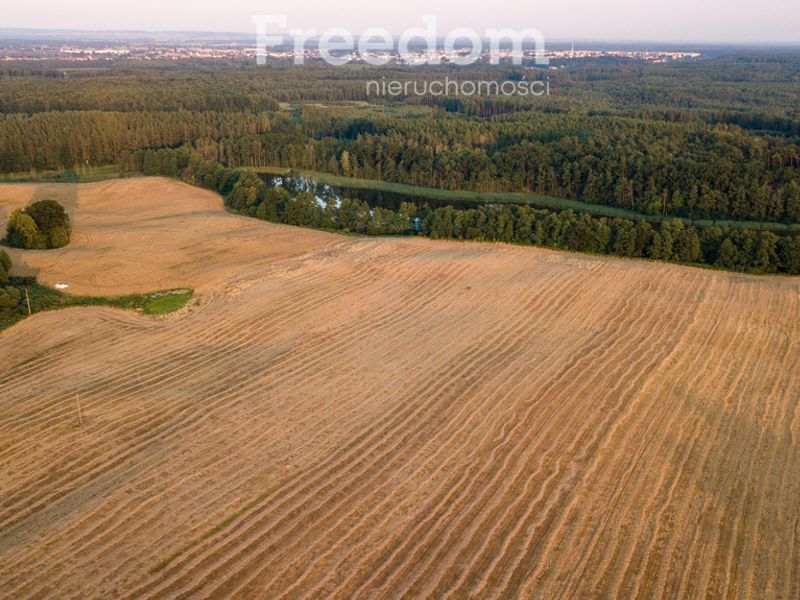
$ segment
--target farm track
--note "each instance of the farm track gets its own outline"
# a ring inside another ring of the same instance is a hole
[[[800,289],[797,279],[753,277],[515,247],[409,239],[347,238],[273,225],[225,214],[216,196],[165,180],[143,179],[81,186],[0,186],[0,209],[46,194],[63,200],[75,217],[77,241],[56,257],[19,252],[14,260],[47,280],[69,281],[85,293],[123,293],[184,286],[196,288],[199,304],[179,315],[159,320],[99,307],[38,314],[0,336],[0,598],[489,598],[682,597],[792,598],[800,596]]]

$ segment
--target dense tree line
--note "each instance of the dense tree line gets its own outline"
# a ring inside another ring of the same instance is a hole
[[[134,150],[157,147],[175,147],[189,142],[203,156],[232,167],[270,165],[323,170],[338,174],[444,188],[490,192],[525,191],[619,207],[654,215],[759,221],[800,222],[800,146],[781,137],[756,135],[728,126],[658,122],[630,118],[551,113],[538,110],[507,114],[489,120],[452,117],[425,118],[376,115],[326,117],[307,109],[299,121],[275,114],[170,112],[154,113],[67,112],[0,116],[0,171],[18,171],[120,162],[127,168],[139,166],[127,159]]]
[[[796,222],[800,221],[800,146],[778,136],[757,136],[729,126],[691,125],[652,122],[638,119],[529,111],[502,116],[491,120],[449,118],[417,119],[375,118],[366,128],[363,122],[340,134],[336,123],[330,124],[334,134],[302,140],[288,135],[271,137],[267,160],[284,166],[312,168],[345,175],[445,188],[492,192],[528,191],[630,209],[648,214],[706,218]],[[248,164],[246,155],[237,155],[245,140],[241,140],[222,151],[240,164]]]
[[[610,219],[566,211],[556,212],[521,206],[487,206],[474,209],[461,210],[451,207],[438,208],[428,212],[422,226],[422,233],[434,238],[492,241],[537,245],[567,250],[694,264],[710,265],[726,269],[759,273],[800,273],[800,237],[781,237],[767,231],[713,227],[697,228],[676,220],[664,220],[656,227],[644,220]]]
[[[667,218],[800,222],[800,113],[795,99],[800,77],[800,56],[767,55],[735,56],[694,63],[655,65],[621,61],[572,61],[553,71],[488,66],[411,68],[388,66],[380,69],[359,65],[334,70],[312,64],[303,68],[220,66],[198,63],[147,66],[124,64],[104,70],[71,71],[65,78],[46,65],[34,71],[8,64],[0,91],[0,172],[118,163],[126,169],[178,173],[178,167],[165,169],[137,160],[143,149],[190,147],[194,153],[230,168],[265,165],[315,169],[343,175],[445,188],[492,192],[532,192],[622,208]],[[365,94],[365,81],[380,78],[424,81],[443,78],[495,80],[548,77],[558,94],[549,98],[465,97],[371,98]]]
[[[713,226],[699,227],[688,225],[678,219],[666,219],[656,226],[644,220],[598,217],[569,210],[557,211],[514,205],[488,205],[464,210],[449,205],[438,209],[403,202],[397,211],[381,207],[371,207],[364,201],[345,198],[339,202],[330,197],[325,203],[306,191],[291,195],[286,189],[270,187],[256,173],[230,168],[192,153],[187,147],[176,151],[144,151],[138,159],[166,170],[152,174],[171,175],[176,168],[184,180],[223,194],[227,206],[238,213],[265,220],[299,226],[370,235],[422,235],[436,239],[470,240],[543,246],[566,250],[703,265],[744,272],[800,274],[800,236],[780,236],[768,231]]]
[[[123,154],[135,149],[174,146],[193,141],[199,145],[205,139],[217,139],[265,133],[269,131],[269,118],[265,113],[255,114],[235,112],[130,112],[126,113],[88,111],[84,112],[49,112],[30,115],[0,115],[0,170],[7,172],[26,171],[30,169],[48,169],[69,168],[79,165],[99,165],[116,163]]]
[[[278,102],[268,94],[273,87],[263,70],[237,68],[236,66],[189,64],[176,65],[172,64],[122,63],[103,69],[76,69],[67,62],[68,70],[46,65],[18,66],[11,64],[0,68],[0,113],[25,113],[81,111],[132,112],[164,112],[173,111],[208,112],[258,112],[277,110]]]
[[[800,148],[781,139],[744,136],[741,131],[707,126],[693,127],[620,118],[593,123],[593,117],[532,112],[507,116],[489,122],[454,119],[321,117],[306,109],[300,124],[273,119],[269,135],[245,135],[232,139],[195,141],[194,148],[207,159],[220,161],[230,167],[272,165],[328,171],[335,174],[436,187],[490,192],[525,191],[618,207],[653,215],[707,219],[800,222]],[[137,163],[125,162],[128,169]]]
[[[370,100],[363,82],[384,77],[393,80],[465,79],[491,81],[524,76],[529,79],[546,77],[542,71],[502,65],[495,68],[481,63],[468,67],[441,66],[407,67],[388,65],[378,69],[356,64],[332,70],[323,63],[310,61],[301,69],[277,63],[267,67],[257,67],[245,61],[122,61],[107,62],[102,68],[75,69],[73,64],[55,61],[4,63],[0,68],[0,113],[26,113],[73,110],[130,111],[261,111],[277,109],[277,102],[333,102]],[[553,107],[561,110],[652,111],[651,118],[661,120],[659,109],[678,111],[693,118],[707,111],[722,115],[751,115],[756,129],[781,130],[779,118],[797,123],[797,86],[800,81],[800,58],[797,53],[759,53],[712,56],[708,52],[702,61],[653,64],[625,60],[593,59],[552,62],[559,69],[546,72],[554,87]],[[477,115],[484,100],[488,116],[542,105],[538,99],[481,97],[462,98],[470,113]],[[436,98],[424,98],[422,102],[437,103]],[[415,99],[399,97],[402,104]]]

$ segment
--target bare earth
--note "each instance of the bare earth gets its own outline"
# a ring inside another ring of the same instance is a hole
[[[0,185],[0,226],[4,228],[11,211],[46,197],[56,200],[66,207],[73,220],[73,238],[68,248],[52,251],[9,251],[19,274],[38,274],[39,280],[45,284],[68,283],[71,294],[116,295],[182,287],[195,287],[235,273],[241,274],[268,264],[321,248],[337,239],[331,235],[299,228],[267,228],[255,219],[235,217],[224,212],[221,199],[217,194],[162,178],[142,178],[81,185],[50,184],[46,185]]]
[[[638,261],[607,259],[517,247],[410,239],[348,238],[269,224],[226,214],[218,196],[163,179],[139,179],[77,186],[0,186],[0,217],[35,198],[54,197],[67,203],[75,221],[74,244],[56,253],[15,252],[15,261],[48,283],[67,282],[75,293],[111,294],[195,286],[200,305],[160,320],[99,307],[39,314],[0,335],[0,596],[10,598],[379,598],[800,597],[800,283],[797,279],[749,277]]]

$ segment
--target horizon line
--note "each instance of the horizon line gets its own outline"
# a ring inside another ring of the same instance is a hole
[[[609,38],[599,37],[595,38],[579,37],[552,37],[548,42],[571,43],[571,41],[589,43],[624,43],[629,44],[638,43],[689,44],[729,46],[795,46],[800,47],[800,39],[794,40],[731,40],[709,39],[677,39],[655,38]],[[87,33],[102,34],[139,34],[158,35],[181,34],[239,36],[255,36],[255,31],[230,31],[163,29],[119,29],[65,28],[15,27],[0,27],[0,40],[4,32],[15,32],[77,34]],[[401,34],[389,32],[391,36],[396,37]],[[286,38],[292,38],[287,33]]]

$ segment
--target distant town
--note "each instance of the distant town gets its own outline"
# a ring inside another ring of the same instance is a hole
[[[187,42],[167,44],[153,41],[109,42],[99,44],[57,43],[51,41],[0,39],[0,61],[59,61],[73,63],[94,63],[124,59],[148,61],[177,61],[191,59],[256,60],[256,49],[252,41]],[[548,59],[561,61],[603,58],[624,59],[654,63],[698,59],[703,53],[692,49],[657,49],[598,47],[581,48],[578,44],[566,48],[550,49],[544,53]],[[372,52],[374,56],[382,58],[386,63],[415,65],[430,62],[432,58],[426,50],[421,48],[402,57],[396,50]],[[533,49],[513,50],[509,48],[500,52],[501,60],[509,62],[516,58],[522,60],[523,64],[534,61],[536,56]],[[290,61],[295,57],[292,46],[287,45],[267,49],[266,58],[277,62]],[[468,53],[470,48],[457,48],[449,53],[438,47],[433,56],[434,62],[447,63]],[[305,59],[311,61],[320,58],[320,50],[315,47],[305,49]],[[343,53],[337,54],[356,62],[358,58],[355,52],[351,54]],[[481,61],[489,61],[489,52],[483,51]]]

